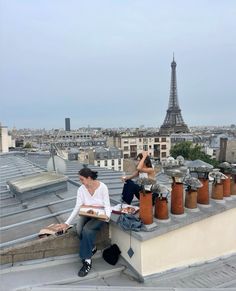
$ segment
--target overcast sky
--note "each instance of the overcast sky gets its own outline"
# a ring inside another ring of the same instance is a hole
[[[71,117],[71,128],[75,129],[84,126],[118,127],[123,126],[132,127],[145,126],[158,127],[163,123],[168,105],[171,73],[171,64],[174,52],[177,69],[177,79],[178,99],[184,120],[189,126],[202,125],[229,125],[236,122],[236,0],[94,0],[0,0],[0,122],[9,128],[63,128],[65,117]]]

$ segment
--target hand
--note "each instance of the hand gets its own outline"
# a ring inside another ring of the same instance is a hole
[[[127,178],[126,176],[122,176],[121,178],[122,182],[126,182]]]
[[[64,223],[63,223],[59,225],[58,230],[59,231],[64,231],[62,232],[66,231],[69,226],[68,224]]]
[[[148,156],[148,152],[146,151],[144,151],[142,152],[143,158],[146,158]]]
[[[105,222],[109,222],[110,219],[111,218],[106,215],[106,217]]]
[[[98,217],[98,220],[108,222],[110,219],[106,214],[105,217],[101,218]]]

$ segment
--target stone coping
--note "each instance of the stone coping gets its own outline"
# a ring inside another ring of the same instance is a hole
[[[153,223],[150,225],[144,226],[144,231],[136,232],[132,231],[130,236],[132,236],[140,241],[145,241],[156,237],[169,232],[202,220],[207,218],[221,213],[228,210],[235,208],[236,212],[236,194],[227,199],[220,200],[210,199],[209,205],[204,205],[198,204],[195,210],[185,208],[184,214],[180,215],[174,215],[169,212],[169,219],[163,221],[153,218]],[[112,213],[110,222],[113,227],[120,227],[116,223],[118,219],[119,215]],[[128,233],[130,231],[123,231]],[[135,215],[138,217],[138,214]]]
[[[17,262],[39,259],[50,257],[59,256],[78,253],[79,247],[79,242],[75,228],[74,227],[66,233],[62,235],[56,236],[52,235],[44,238],[38,238],[34,240],[23,243],[18,244],[10,247],[4,248],[0,250],[0,265],[9,264],[13,265]],[[96,238],[96,244],[98,249],[102,249],[110,244],[109,233],[109,228],[106,223],[98,234]]]

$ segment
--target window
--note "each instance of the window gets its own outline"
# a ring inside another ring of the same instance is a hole
[[[124,146],[124,151],[129,151],[129,147],[128,146]]]
[[[166,142],[166,138],[162,137],[164,138],[161,138],[162,143],[163,142]]]
[[[107,160],[104,161],[104,162],[105,167],[106,166],[108,165]]]
[[[114,166],[115,162],[114,164],[114,160],[112,160],[112,166]]]
[[[135,145],[131,145],[130,147],[130,151],[133,152],[137,152],[137,146]]]
[[[128,159],[129,158],[129,154],[124,154],[124,159]]]
[[[166,144],[162,145],[161,144],[161,149],[166,149]]]
[[[155,142],[159,142],[159,138],[155,138]]]
[[[131,152],[130,155],[131,158],[136,158],[137,156],[137,152]]]
[[[166,156],[166,152],[162,152],[161,154],[162,158],[165,158]]]
[[[121,165],[121,159],[118,159],[118,165]]]

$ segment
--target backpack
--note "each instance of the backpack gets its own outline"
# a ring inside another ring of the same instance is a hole
[[[116,244],[114,244],[104,250],[102,255],[105,261],[110,264],[113,265],[115,265],[117,262],[119,258],[119,256],[121,252],[119,248]]]

